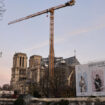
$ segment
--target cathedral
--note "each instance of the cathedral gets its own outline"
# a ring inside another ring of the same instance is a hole
[[[49,65],[49,58],[43,58],[42,56],[36,55],[32,55],[29,60],[29,66],[27,66],[28,62],[27,61],[27,55],[24,53],[15,53],[13,57],[13,66],[11,70],[11,83],[10,83],[12,88],[14,91],[18,91],[20,95],[21,94],[27,94],[29,90],[29,85],[32,84],[37,84],[39,85],[44,84],[44,85],[46,84],[45,80],[46,82],[46,77],[48,77],[49,68],[48,63]],[[61,87],[65,85],[66,86],[70,86],[74,88],[75,86],[75,65],[78,65],[79,63],[79,62],[75,56],[71,57],[68,58],[64,59],[62,58],[64,57],[55,57],[54,60],[54,75],[58,81],[58,76],[59,78],[59,86],[61,86]]]

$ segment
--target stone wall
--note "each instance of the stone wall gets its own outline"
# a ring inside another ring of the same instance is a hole
[[[89,97],[87,98],[83,97],[85,98],[32,98],[28,97],[24,99],[26,103],[26,105],[105,105],[105,97],[93,98]],[[16,99],[7,99],[9,98],[5,99],[7,98],[3,99],[5,98],[0,98],[0,105],[13,105],[13,104]]]
[[[40,99],[34,99],[36,98],[32,99],[32,100],[30,105],[105,105],[105,97],[97,97],[99,98],[95,97],[97,98],[85,97],[81,97],[83,98],[80,97],[78,98],[47,98],[49,99],[46,98],[42,99],[44,98]]]
[[[68,104],[64,103],[66,104],[64,104],[60,102],[36,102],[29,104],[32,105],[105,105],[105,102],[89,102],[83,101],[84,102],[79,101],[75,102],[77,101],[73,102],[68,102]]]

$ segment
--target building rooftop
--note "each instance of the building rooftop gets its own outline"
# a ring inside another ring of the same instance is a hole
[[[28,56],[24,53],[18,52],[20,53],[15,53],[14,56],[18,56],[21,55]]]
[[[31,58],[38,57],[43,57],[39,55],[33,55],[29,57]]]
[[[73,57],[71,57],[64,59],[66,61],[67,65],[71,65],[80,64],[80,63],[74,55]]]

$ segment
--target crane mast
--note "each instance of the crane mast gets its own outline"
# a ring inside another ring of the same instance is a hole
[[[48,9],[46,9],[42,11],[32,14],[22,18],[9,22],[8,25],[18,22],[31,18],[44,14],[50,12],[50,34],[49,45],[50,43],[49,50],[49,75],[50,77],[54,77],[54,12],[55,10],[69,6],[71,6],[75,4],[75,0],[70,0],[72,1],[67,2],[64,4],[59,5]]]
[[[50,42],[49,55],[49,76],[52,77],[54,76],[54,11],[55,10],[51,9],[50,14]]]

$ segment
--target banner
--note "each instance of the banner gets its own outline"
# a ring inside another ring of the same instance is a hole
[[[98,62],[87,64],[82,65],[78,65],[75,67],[76,73],[76,95],[79,96],[105,96],[105,61],[101,61],[103,62]]]

